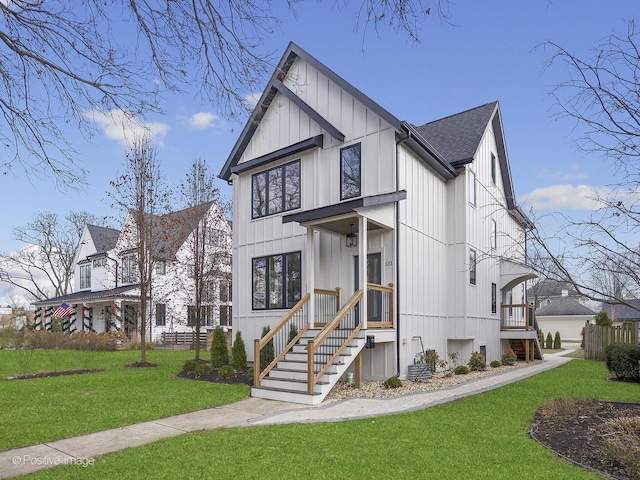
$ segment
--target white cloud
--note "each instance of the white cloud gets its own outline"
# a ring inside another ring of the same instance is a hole
[[[526,205],[535,211],[556,210],[572,209],[585,210],[592,210],[602,206],[596,199],[596,195],[606,196],[608,192],[604,189],[597,189],[593,186],[583,185],[559,184],[535,189],[531,192],[519,198],[519,202]]]
[[[189,126],[194,129],[198,130],[202,130],[210,128],[216,128],[218,123],[220,119],[217,115],[211,112],[199,112],[192,115],[189,119]]]
[[[552,170],[548,168],[543,169],[537,174],[538,178],[542,178],[551,181],[560,181],[583,180],[589,177],[588,171],[583,170],[581,165],[577,164],[571,164],[567,170]]]
[[[149,135],[153,143],[160,146],[164,145],[164,139],[170,127],[167,124],[159,122],[145,122],[140,119],[121,110],[112,110],[108,112],[103,112],[98,109],[95,109],[85,114],[88,118],[92,119],[103,132],[108,139],[119,141],[125,148],[129,147],[135,138],[139,138],[145,135]]]

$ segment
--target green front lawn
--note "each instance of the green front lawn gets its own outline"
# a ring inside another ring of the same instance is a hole
[[[273,478],[373,478],[384,479],[407,478],[442,479],[594,479],[602,477],[560,460],[549,451],[529,438],[528,433],[535,411],[548,400],[559,397],[584,397],[637,402],[640,398],[640,385],[604,381],[609,376],[603,363],[575,359],[564,366],[489,392],[425,410],[377,418],[322,424],[304,424],[226,429],[188,434],[95,459],[95,464],[87,467],[71,466],[37,473],[36,478],[212,478],[218,479]]]
[[[64,350],[32,350],[29,372],[91,368],[104,368],[105,372],[24,380],[6,380],[6,378],[23,372],[19,362],[26,351],[0,350],[0,423],[2,431],[0,438],[0,451],[127,425],[235,402],[248,397],[250,388],[246,385],[222,385],[175,378],[185,360],[193,357],[193,351],[147,351],[147,360],[160,366],[152,368],[125,368],[124,365],[139,361],[140,351],[84,352]]]

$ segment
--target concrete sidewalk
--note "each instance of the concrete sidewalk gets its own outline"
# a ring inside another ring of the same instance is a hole
[[[251,398],[232,404],[85,435],[6,451],[0,452],[0,478],[9,478],[60,465],[75,464],[91,464],[95,457],[194,431],[241,426],[296,423],[332,422],[384,415],[422,409],[497,388],[567,363],[570,358],[547,354],[544,361],[505,372],[462,383],[446,389],[383,399],[351,398],[315,406],[300,405],[263,399]],[[561,354],[566,355],[570,350],[564,350]]]

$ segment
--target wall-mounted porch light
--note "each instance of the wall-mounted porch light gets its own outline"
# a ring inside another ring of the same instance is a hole
[[[346,247],[348,248],[357,247],[357,236],[353,231],[353,224],[350,224],[351,229],[350,233],[346,235]]]

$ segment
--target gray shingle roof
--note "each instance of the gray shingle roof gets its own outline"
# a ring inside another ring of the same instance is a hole
[[[545,297],[562,296],[563,290],[567,290],[569,295],[569,296],[578,295],[576,291],[569,282],[565,282],[549,279],[544,279],[527,289],[527,295],[529,298],[538,297]]]
[[[603,309],[612,320],[619,321],[636,321],[640,320],[640,311],[630,307],[626,305],[616,304],[618,305],[604,304]],[[628,300],[628,303],[635,305],[640,309],[640,300]]]
[[[62,303],[78,303],[89,300],[104,299],[115,297],[140,298],[136,295],[126,295],[126,293],[139,287],[139,285],[128,285],[108,290],[96,291],[80,291],[69,294],[51,298],[40,301],[33,302],[33,306],[58,305]]]
[[[591,316],[595,316],[595,312],[586,307],[570,297],[563,297],[535,311],[536,316],[566,316],[579,315],[583,316],[587,315]]]
[[[87,227],[95,246],[97,253],[104,253],[114,248],[121,232],[118,230],[110,228],[87,224]]]
[[[499,103],[496,101],[419,126],[414,126],[415,130],[433,146],[453,167],[472,161],[484,133]]]

